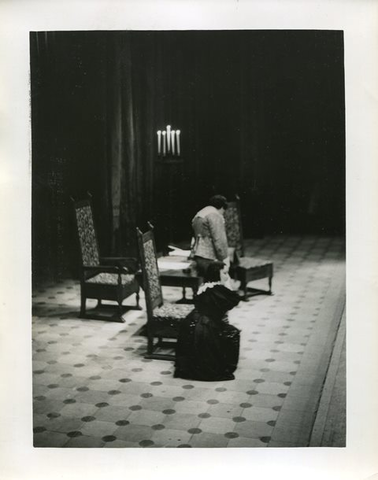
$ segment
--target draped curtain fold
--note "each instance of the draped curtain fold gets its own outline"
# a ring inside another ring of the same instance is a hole
[[[103,254],[136,255],[136,225],[145,230],[147,220],[153,222],[159,251],[170,242],[190,239],[192,217],[213,193],[222,193],[229,197],[237,193],[241,196],[247,236],[281,232],[343,232],[345,197],[345,152],[343,44],[342,32],[238,31],[114,31],[110,32],[31,32],[32,163],[33,183],[33,262],[43,275],[52,269],[58,277],[64,274],[64,266],[74,262],[73,235],[69,196],[79,198],[89,191],[93,194],[95,218]],[[168,165],[158,161],[156,131],[165,129],[168,124],[181,130],[182,164]]]

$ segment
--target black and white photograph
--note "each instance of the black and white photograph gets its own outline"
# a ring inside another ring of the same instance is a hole
[[[0,5],[1,30],[0,123],[1,266],[0,321],[0,469],[3,480],[151,479],[246,476],[300,480],[377,480],[377,412],[376,403],[377,337],[377,167],[378,3],[334,0],[200,0],[49,1],[4,0]]]
[[[229,31],[30,32],[32,149],[33,427],[35,447],[154,448],[345,446],[345,104],[343,31],[257,31]]]

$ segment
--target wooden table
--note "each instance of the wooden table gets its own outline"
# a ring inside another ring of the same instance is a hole
[[[199,287],[203,282],[203,278],[198,275],[194,268],[191,268],[191,261],[185,257],[177,256],[166,256],[158,258],[158,262],[161,284],[163,286],[182,287],[183,291],[183,297],[176,303],[191,303],[192,299],[187,299],[186,294],[186,288],[191,288],[193,292],[193,296],[195,296]]]

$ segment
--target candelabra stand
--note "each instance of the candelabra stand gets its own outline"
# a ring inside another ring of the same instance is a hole
[[[179,164],[183,163],[183,158],[180,156],[169,154],[165,155],[159,155],[158,158],[157,163],[162,164]]]
[[[180,190],[181,169],[177,167],[183,164],[183,158],[176,155],[169,154],[158,156],[157,163],[161,167],[160,171],[161,175],[167,180],[163,182],[166,187],[167,199],[168,204],[167,213],[167,243],[172,243],[174,240],[173,236],[174,216],[173,210],[175,202],[175,192]]]

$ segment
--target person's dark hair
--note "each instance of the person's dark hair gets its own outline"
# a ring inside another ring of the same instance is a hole
[[[204,281],[207,282],[216,282],[220,281],[220,272],[223,268],[224,267],[224,263],[220,261],[214,261],[209,264],[206,270],[204,277]]]
[[[227,209],[228,203],[226,197],[225,197],[221,195],[215,195],[209,199],[209,205],[214,207],[218,209],[225,208],[223,209]]]

